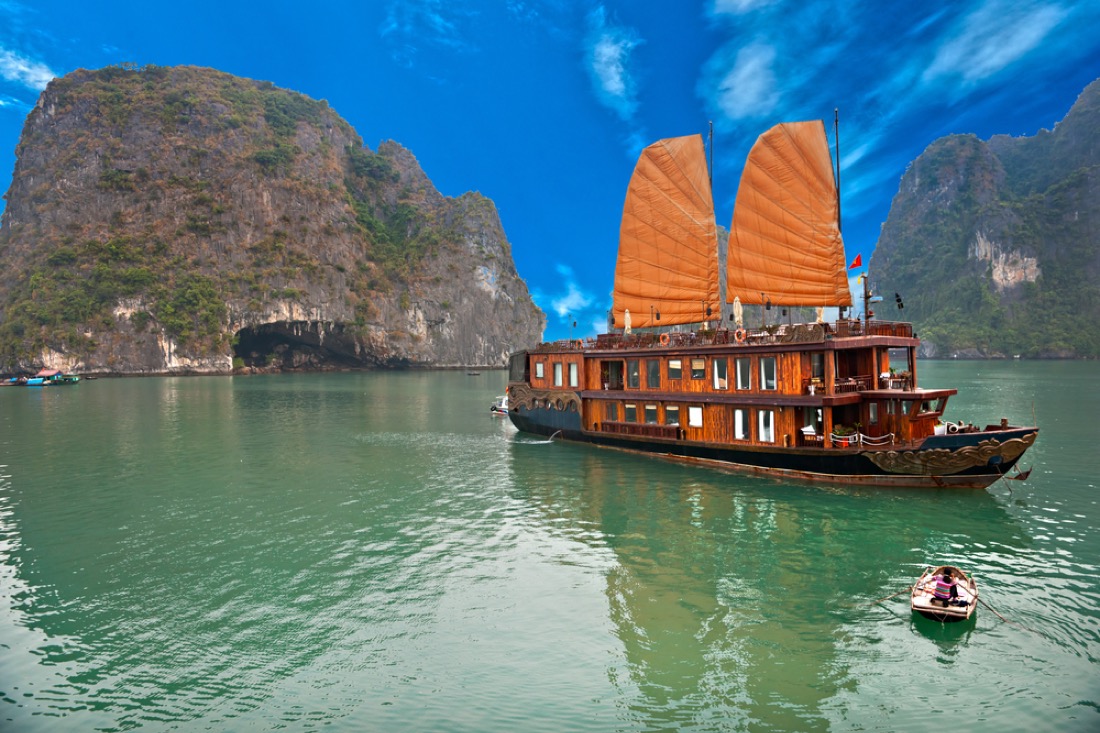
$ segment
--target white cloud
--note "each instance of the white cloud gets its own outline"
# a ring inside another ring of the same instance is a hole
[[[994,0],[980,7],[962,20],[956,33],[939,48],[924,74],[924,82],[933,82],[944,77],[956,77],[965,85],[975,84],[1001,71],[1034,50],[1068,15],[1066,10],[1056,5],[1035,3],[1023,4]]]
[[[589,30],[586,42],[586,64],[594,86],[597,97],[602,104],[616,112],[625,122],[634,118],[637,108],[637,83],[631,55],[637,47],[643,43],[634,30],[623,26],[612,25],[603,6],[599,6],[588,15]]]
[[[777,53],[771,45],[756,43],[748,46],[737,49],[731,64],[722,62],[730,56],[729,48],[715,56],[707,65],[712,72],[728,66],[729,70],[720,79],[708,74],[713,81],[708,83],[705,76],[703,84],[714,83],[713,97],[719,112],[728,120],[769,116],[779,103],[780,96],[773,67]],[[704,94],[704,98],[710,98],[711,94]]]
[[[564,293],[554,297],[551,302],[552,310],[561,318],[571,317],[576,318],[579,313],[591,305],[593,299],[591,295],[583,292],[577,283],[574,274],[570,268],[563,264],[558,264],[556,269],[562,280],[566,289]]]
[[[466,26],[475,13],[438,0],[394,0],[387,8],[385,18],[379,29],[380,36],[392,45],[391,57],[403,67],[410,68],[416,65],[419,49],[423,45],[447,49],[456,52],[466,52],[475,50]]]
[[[713,0],[710,11],[711,15],[742,15],[777,2],[777,0]]]
[[[43,90],[51,80],[57,76],[49,67],[42,63],[33,60],[0,46],[0,76],[7,80],[37,91]]]

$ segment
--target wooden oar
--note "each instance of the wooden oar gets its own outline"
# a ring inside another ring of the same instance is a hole
[[[1021,624],[1018,624],[1007,619],[994,609],[986,602],[979,597],[978,602],[980,603],[999,618],[1006,623],[1016,626],[1033,633],[1038,633],[1033,630]]]
[[[911,586],[898,591],[898,592],[884,598],[882,598],[872,602],[872,605],[877,604],[882,602],[893,598],[903,593],[913,591]]]

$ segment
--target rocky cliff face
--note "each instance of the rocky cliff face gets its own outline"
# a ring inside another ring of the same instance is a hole
[[[1031,138],[995,137],[986,142],[965,134],[937,140],[913,163],[903,177],[869,267],[877,289],[890,302],[895,291],[903,295],[906,310],[900,315],[914,322],[929,356],[1000,357],[1017,354],[1033,357],[1100,357],[1100,80],[1086,88],[1062,123]]]
[[[411,153],[392,141],[372,152],[327,104],[272,86],[207,69],[146,67],[77,71],[51,83],[27,119],[0,232],[0,371],[49,365],[67,370],[108,373],[224,373],[236,368],[450,367],[503,365],[508,352],[539,341],[545,321],[517,273],[493,202],[473,192],[454,199],[440,196]]]

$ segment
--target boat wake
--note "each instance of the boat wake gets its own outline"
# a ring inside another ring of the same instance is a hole
[[[545,440],[516,440],[515,443],[530,445],[546,445],[551,444],[556,436],[560,435],[561,431],[560,430],[554,432],[550,437]]]

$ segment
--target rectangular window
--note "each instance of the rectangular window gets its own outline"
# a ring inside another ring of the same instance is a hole
[[[705,359],[701,358],[693,358],[691,361],[691,379],[705,379]]]
[[[689,422],[689,426],[699,428],[703,427],[703,410],[702,406],[689,406],[688,410]]]
[[[825,366],[825,360],[824,353],[810,353],[811,365],[811,378],[823,381],[825,376],[824,368]]]
[[[630,388],[636,389],[640,388],[640,361],[636,359],[631,360],[627,360],[627,387]]]
[[[761,357],[760,361],[761,379],[761,390],[776,390],[776,357]]]
[[[553,384],[558,387],[563,386],[563,371],[561,363],[554,363],[553,365],[554,379]]]
[[[758,413],[758,437],[760,442],[774,442],[774,411],[770,410],[760,410]]]
[[[646,404],[644,407],[644,422],[648,424],[658,424],[658,406],[655,404]]]
[[[569,363],[569,386],[574,387],[579,387],[578,364],[574,363]]]
[[[605,405],[605,420],[610,421],[618,421],[618,403],[614,402],[607,402]]]
[[[679,425],[680,421],[679,417],[680,411],[679,406],[673,405],[666,405],[665,410],[665,425]]]
[[[747,410],[737,407],[734,411],[734,439],[739,440],[749,440]]]
[[[751,389],[751,360],[746,357],[735,359],[736,377],[737,382],[736,387],[739,390],[747,390]]]
[[[869,410],[869,425],[878,425],[878,402],[871,402],[868,404]]]
[[[647,384],[647,388],[652,389],[659,389],[661,385],[660,376],[660,360],[656,359],[646,359]]]
[[[896,403],[893,399],[886,402],[886,407],[887,407],[886,411],[888,415],[896,415]]]
[[[679,359],[670,359],[668,363],[668,378],[671,380],[678,380],[682,378],[682,361]]]
[[[728,389],[728,363],[726,358],[721,358],[715,357],[712,362],[713,380],[713,385],[716,390],[724,390]]]
[[[535,374],[536,378],[540,379],[544,378],[544,362],[538,361],[540,362],[535,362]]]
[[[624,422],[637,422],[637,412],[635,404],[628,403],[624,405]]]

